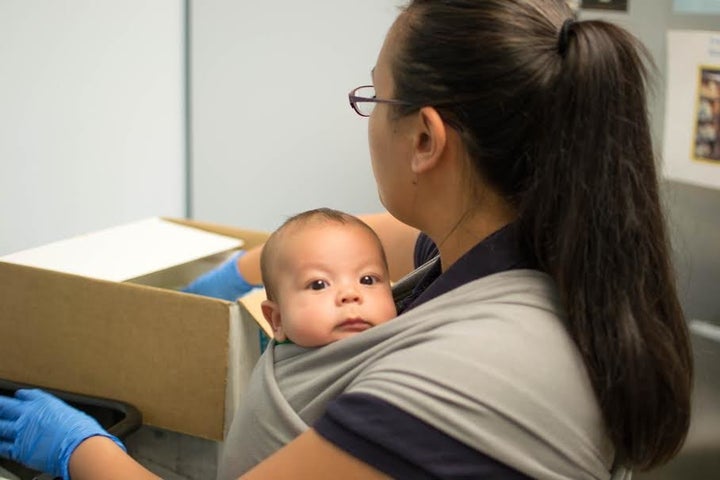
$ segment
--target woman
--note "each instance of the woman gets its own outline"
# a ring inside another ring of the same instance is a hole
[[[689,426],[692,365],[688,334],[675,289],[646,112],[644,50],[633,37],[618,27],[599,21],[573,22],[565,0],[415,0],[403,11],[389,31],[373,72],[373,89],[357,89],[350,102],[361,115],[369,115],[369,146],[381,202],[396,219],[423,232],[416,247],[419,262],[438,252],[441,260],[421,283],[399,318],[374,329],[433,326],[368,365],[307,431],[250,471],[243,478],[338,478],[436,478],[608,478],[621,467],[643,470],[663,464],[679,451]],[[152,478],[101,433],[63,450],[73,478]],[[11,404],[12,418],[28,419],[6,436],[13,445],[24,445],[43,417],[29,401]],[[64,419],[71,415],[64,407],[53,407]]]

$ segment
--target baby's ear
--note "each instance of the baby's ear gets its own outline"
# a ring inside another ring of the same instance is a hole
[[[279,307],[275,302],[268,300],[264,300],[261,304],[261,309],[264,317],[271,327],[274,333],[274,339],[279,342],[283,342],[287,339],[282,328],[281,315]]]

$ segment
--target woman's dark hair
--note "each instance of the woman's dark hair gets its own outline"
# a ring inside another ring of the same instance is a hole
[[[463,139],[477,174],[499,189],[517,208],[519,229],[542,269],[556,280],[566,312],[568,330],[581,352],[620,462],[632,468],[649,469],[670,460],[682,446],[689,427],[693,365],[688,332],[676,290],[658,184],[646,105],[648,54],[640,42],[623,29],[603,21],[581,21],[561,27],[573,15],[563,0],[412,0],[398,22],[400,43],[391,61],[395,83],[394,98],[435,107],[448,125],[456,129]],[[399,115],[411,113],[414,107],[396,107]]]

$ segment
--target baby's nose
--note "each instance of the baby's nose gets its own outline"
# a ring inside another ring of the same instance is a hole
[[[344,304],[349,303],[360,302],[361,298],[360,294],[357,288],[348,286],[348,287],[343,288],[338,297],[339,303]]]

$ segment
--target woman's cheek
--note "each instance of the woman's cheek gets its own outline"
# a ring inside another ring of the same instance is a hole
[[[371,165],[381,202],[384,204],[383,193],[383,164],[382,159],[384,148],[382,142],[382,138],[379,126],[376,117],[376,111],[368,118],[368,138],[369,152],[371,161]]]

